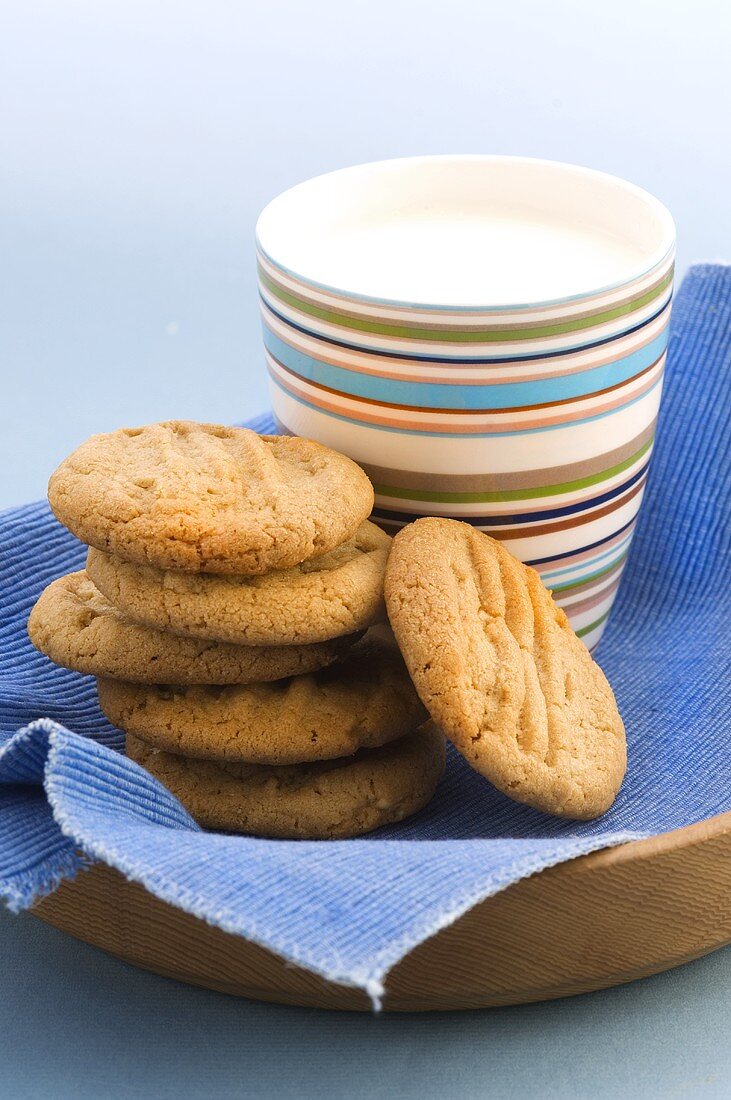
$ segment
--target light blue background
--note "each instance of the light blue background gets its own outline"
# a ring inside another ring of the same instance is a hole
[[[43,495],[49,471],[75,444],[92,432],[174,416],[231,421],[266,405],[251,247],[256,213],[273,194],[310,175],[369,159],[430,152],[469,151],[526,154],[578,162],[626,176],[660,196],[678,222],[680,271],[693,259],[731,258],[728,116],[731,7],[723,0],[618,0],[604,6],[580,0],[492,4],[481,0],[244,0],[4,1],[0,5],[0,435],[0,507]],[[627,988],[542,1006],[449,1016],[368,1019],[238,1002],[139,973],[32,920],[1,912],[0,1095],[11,1097],[285,1097],[727,1097],[731,1092],[730,1015],[731,951]]]

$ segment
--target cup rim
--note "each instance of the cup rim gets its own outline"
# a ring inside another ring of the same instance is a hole
[[[275,196],[262,210],[256,222],[255,237],[257,250],[272,265],[284,274],[317,290],[369,305],[433,311],[458,314],[465,311],[491,313],[566,305],[614,291],[644,278],[657,267],[670,265],[675,251],[676,229],[673,218],[666,206],[648,191],[618,176],[595,169],[560,161],[522,156],[465,153],[461,154],[438,154],[410,157],[391,158],[361,163],[321,174],[301,182]],[[267,245],[268,223],[276,219],[280,207],[298,199],[304,191],[331,184],[334,179],[392,169],[398,165],[464,164],[469,162],[487,164],[543,166],[552,171],[564,171],[573,177],[583,179],[631,196],[640,201],[656,221],[661,243],[649,253],[643,262],[630,269],[625,277],[610,283],[590,286],[574,294],[520,302],[510,301],[484,303],[476,302],[453,304],[374,295],[351,290],[346,286],[319,281],[279,259]]]

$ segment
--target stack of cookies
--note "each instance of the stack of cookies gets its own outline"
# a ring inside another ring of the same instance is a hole
[[[370,482],[354,462],[309,440],[260,436],[247,430],[180,421],[92,437],[60,465],[49,483],[49,500],[56,517],[89,546],[86,570],[60,578],[43,592],[29,619],[30,640],[56,663],[97,677],[101,709],[126,735],[127,753],[162,781],[203,826],[275,837],[348,837],[403,818],[429,802],[444,766],[444,736],[429,722],[391,634],[385,626],[383,583],[391,539],[368,520],[374,498]]]

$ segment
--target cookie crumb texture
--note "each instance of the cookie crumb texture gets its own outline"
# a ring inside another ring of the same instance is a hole
[[[184,638],[130,622],[97,590],[83,570],[58,578],[44,590],[33,609],[28,622],[29,637],[34,646],[58,665],[81,673],[142,683],[223,684],[269,681],[316,670],[330,664],[346,652],[357,636],[309,646],[249,647]]]
[[[189,757],[231,762],[282,765],[346,757],[365,747],[377,747],[404,735],[425,721],[427,714],[413,686],[396,645],[367,637],[352,648],[341,662],[323,670],[274,683],[219,687],[148,686],[101,679],[97,682],[100,706],[110,722],[157,748]]]
[[[373,508],[373,489],[364,472],[352,460],[312,441],[292,437],[260,436],[250,430],[184,421],[173,421],[91,437],[62,462],[49,481],[49,502],[56,517],[85,543],[129,560],[163,569],[252,575],[289,567],[335,548],[351,536]]]
[[[361,631],[386,618],[383,590],[384,576],[391,538],[373,523],[364,520],[352,537],[335,549],[287,569],[273,571],[261,576],[222,576],[209,573],[194,574],[159,570],[129,562],[94,548],[88,552],[87,573],[104,595],[130,618],[161,629],[202,638],[249,645],[310,644]]]
[[[129,733],[126,739],[127,755],[145,768],[177,797],[195,820],[205,828],[277,838],[304,839],[341,839],[356,836],[401,820],[423,808],[431,798],[445,767],[444,737],[430,722],[407,736],[376,749],[363,749],[350,759],[280,767],[272,767],[193,760],[152,748]]]
[[[626,769],[626,745],[624,729],[610,685],[534,571],[516,560],[496,540],[454,520],[421,519],[403,529],[394,539],[386,573],[385,591],[389,618],[415,686],[432,717],[470,764],[508,796],[545,812],[574,819],[591,819],[604,813],[614,801]]]

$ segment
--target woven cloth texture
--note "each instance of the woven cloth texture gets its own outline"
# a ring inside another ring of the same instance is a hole
[[[232,933],[242,935],[331,980],[365,989],[377,1004],[391,967],[408,951],[480,901],[525,876],[589,851],[683,826],[731,809],[731,267],[699,264],[687,276],[675,306],[661,422],[645,502],[618,600],[598,656],[615,690],[628,733],[630,769],[615,806],[600,821],[584,824],[555,820],[507,800],[450,751],[447,772],[431,805],[412,819],[357,840],[320,842],[272,841],[202,832],[165,788],[120,753],[122,737],[99,712],[93,680],[55,667],[31,647],[24,630],[29,610],[44,586],[57,576],[83,566],[86,549],[54,520],[44,502],[0,514],[0,892],[14,910],[24,908],[93,861],[102,860],[159,897]],[[248,422],[258,430],[274,430],[269,416]]]

